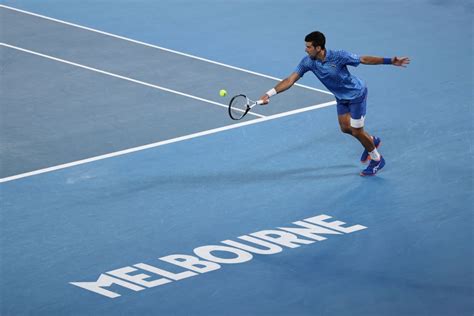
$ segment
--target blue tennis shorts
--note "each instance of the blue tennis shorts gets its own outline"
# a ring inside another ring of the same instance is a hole
[[[351,100],[342,100],[336,98],[337,104],[337,111],[338,115],[342,115],[348,113],[350,113],[351,118],[350,123],[351,127],[357,128],[361,128],[364,126],[364,122],[366,113],[366,107],[368,90],[365,87],[363,94],[359,97],[355,99]]]

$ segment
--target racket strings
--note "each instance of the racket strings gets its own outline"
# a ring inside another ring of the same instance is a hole
[[[246,113],[248,109],[248,100],[245,96],[241,95],[237,96],[235,96],[232,100],[230,106],[230,114],[232,118],[237,119],[242,118]]]

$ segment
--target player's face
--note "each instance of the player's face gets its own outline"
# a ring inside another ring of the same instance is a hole
[[[319,52],[321,49],[319,46],[315,47],[313,46],[312,42],[305,42],[306,47],[305,51],[309,56],[310,58],[314,60],[317,56]]]

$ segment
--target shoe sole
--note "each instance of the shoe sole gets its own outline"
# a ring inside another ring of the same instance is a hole
[[[374,174],[363,174],[361,171],[359,175],[363,177],[371,177],[375,176],[380,172],[381,172],[382,169],[381,169]]]
[[[361,163],[366,164],[369,160],[370,162],[370,155],[368,155],[366,160],[361,160]],[[381,140],[379,143],[375,148],[377,149],[381,146],[382,142]]]
[[[378,171],[376,173],[372,174],[365,174],[362,172],[361,171],[359,175],[363,177],[369,177],[374,176],[380,172],[381,172],[383,168],[384,168],[386,163],[385,163],[382,168],[378,169]]]

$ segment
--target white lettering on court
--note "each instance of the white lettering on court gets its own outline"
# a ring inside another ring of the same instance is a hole
[[[331,235],[345,235],[368,228],[359,224],[348,226],[343,221],[326,221],[333,217],[324,214],[293,222],[293,227],[278,227],[277,229],[263,230],[238,237],[241,241],[226,240],[219,242],[224,245],[207,245],[198,247],[193,250],[194,255],[180,254],[173,254],[158,258],[160,260],[181,268],[185,270],[176,273],[145,263],[139,263],[117,269],[100,274],[97,281],[87,282],[69,282],[73,285],[109,298],[115,298],[122,295],[114,291],[126,292],[131,291],[140,291],[210,272],[220,269],[222,264],[239,264],[253,260],[253,254],[264,255],[272,255],[282,252],[285,248],[297,248],[303,245],[307,245],[326,240]],[[113,291],[107,288],[114,286]]]

